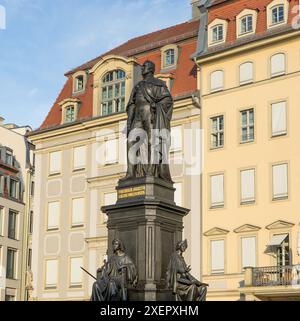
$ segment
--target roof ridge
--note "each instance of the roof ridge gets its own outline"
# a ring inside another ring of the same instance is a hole
[[[97,57],[87,61],[79,66],[76,67],[72,69],[65,73],[65,76],[68,76],[73,73],[77,70],[81,68],[84,69],[84,68],[88,68],[89,65],[98,60],[102,57],[106,55],[107,55],[113,51],[117,50],[123,46],[133,41],[140,39],[153,36],[155,34],[168,31],[180,26],[189,24],[194,23],[200,19],[196,19],[198,20],[190,20],[173,25],[165,28],[161,29],[145,34],[132,38],[109,50],[98,56]],[[124,51],[127,52],[134,51],[140,48],[142,48],[142,46],[139,47]],[[192,32],[186,32],[181,35],[189,34]],[[155,42],[155,41],[148,44],[148,45],[157,43],[157,41]],[[166,39],[165,40],[165,41],[173,38],[175,37],[171,37]]]

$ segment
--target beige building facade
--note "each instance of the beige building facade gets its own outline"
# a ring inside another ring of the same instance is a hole
[[[203,194],[202,215],[203,242],[202,247],[203,281],[210,284],[208,296],[208,300],[300,300],[300,267],[300,234],[299,205],[297,199],[300,186],[300,161],[298,123],[300,95],[297,86],[300,80],[300,44],[299,31],[294,25],[298,1],[264,1],[260,3],[252,1],[227,1],[208,1],[202,8],[203,18],[208,22],[206,40],[199,44],[197,58],[201,91],[201,102],[202,126],[204,133],[204,169],[202,179]]]
[[[31,256],[32,252],[31,245],[32,224],[33,216],[32,206],[34,185],[34,146],[27,140],[26,135],[31,130],[30,127],[19,127],[15,125],[2,123],[0,126],[0,151],[1,155],[0,160],[0,301],[11,301],[28,300],[30,294]]]
[[[197,100],[197,72],[194,62],[189,58],[196,49],[199,22],[196,18],[188,22],[144,36],[133,39],[128,42],[66,74],[68,79],[65,86],[40,129],[29,135],[36,148],[36,188],[34,206],[36,216],[34,221],[33,250],[33,300],[90,300],[94,279],[83,273],[80,267],[84,268],[94,275],[97,269],[102,265],[107,253],[107,218],[101,211],[101,206],[114,204],[117,199],[116,187],[119,179],[125,176],[127,167],[126,126],[127,117],[125,109],[134,85],[141,80],[141,64],[148,59],[156,63],[156,76],[166,82],[174,99],[174,112],[172,124],[173,134],[170,158],[172,175],[176,192],[176,204],[192,209],[190,214],[185,218],[184,236],[188,239],[189,245],[186,258],[192,265],[195,276],[200,277],[200,206],[199,197],[201,193],[200,188],[201,159],[200,154],[200,112]]]

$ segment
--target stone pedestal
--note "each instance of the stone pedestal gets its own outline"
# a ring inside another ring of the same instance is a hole
[[[139,275],[139,282],[137,288],[129,290],[129,300],[138,301],[169,301],[173,300],[172,291],[166,289],[165,279],[168,263],[178,241],[182,240],[183,221],[183,217],[189,213],[188,209],[176,206],[174,199],[174,191],[173,184],[153,177],[148,177],[144,178],[128,180],[119,182],[117,189],[118,193],[118,200],[116,205],[103,207],[102,211],[108,215],[108,236],[109,254],[112,254],[112,240],[119,237],[123,242],[126,248],[126,252],[133,260],[137,267]]]

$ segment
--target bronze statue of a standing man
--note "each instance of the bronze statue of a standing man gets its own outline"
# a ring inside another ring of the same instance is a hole
[[[173,108],[173,100],[165,82],[154,77],[155,69],[155,64],[150,61],[146,61],[142,67],[143,80],[138,83],[134,88],[128,103],[127,108],[128,119],[127,124],[128,152],[128,167],[127,174],[124,180],[132,178],[151,176],[157,177],[170,182],[172,181],[169,169],[168,157],[170,142],[170,123],[172,118]]]

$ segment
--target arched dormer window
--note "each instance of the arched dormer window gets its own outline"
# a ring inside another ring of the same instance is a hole
[[[224,37],[224,30],[223,25],[219,25],[215,26],[212,30],[212,41],[213,43],[222,41]]]
[[[82,71],[79,71],[73,75],[73,93],[75,94],[83,92],[85,89],[87,80],[87,76],[86,72]]]
[[[81,75],[77,77],[76,76],[75,82],[76,80],[75,89],[76,87],[76,91],[82,91],[84,88],[84,79],[82,75]]]
[[[102,110],[101,114],[104,116],[116,113],[125,111],[125,88],[126,74],[122,69],[119,69],[106,73],[102,79],[101,102]]]
[[[170,49],[165,52],[165,67],[170,66],[175,64],[175,51],[174,49]]]
[[[284,21],[284,5],[279,5],[272,8],[272,24],[276,24],[280,23]]]
[[[253,31],[253,17],[252,15],[248,15],[244,17],[241,20],[241,27],[240,25],[241,29],[241,34],[243,34],[248,33]]]
[[[289,1],[287,0],[272,0],[267,7],[267,22],[268,28],[276,27],[276,26],[287,23],[288,17],[289,5]]]
[[[237,23],[236,24],[236,30],[237,38],[249,35],[249,34],[253,34],[256,32],[257,20],[258,12],[257,10],[249,9],[244,9],[237,15],[236,19]]]
[[[225,42],[227,34],[228,25],[228,21],[227,20],[216,18],[218,19],[213,20],[208,26],[208,45],[211,46],[220,44]]]

